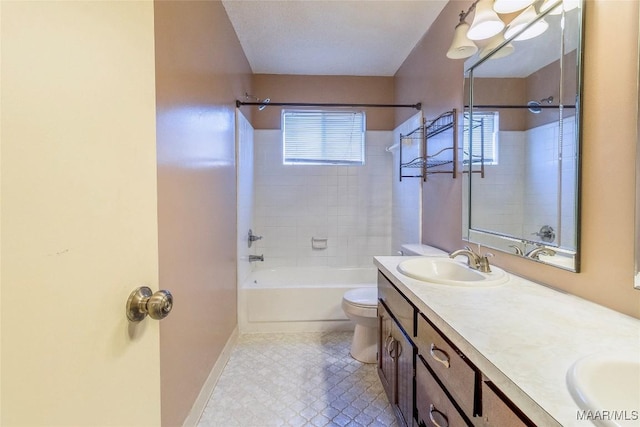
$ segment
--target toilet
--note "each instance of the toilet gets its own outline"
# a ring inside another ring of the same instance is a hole
[[[377,287],[363,287],[350,290],[344,293],[342,304],[342,308],[347,317],[356,323],[350,353],[353,358],[364,363],[375,363],[377,359],[378,326],[377,309],[378,300],[377,291]],[[419,243],[417,244],[403,244],[401,254],[409,256],[418,256],[447,257],[448,253],[442,250]]]
[[[353,358],[364,363],[375,363],[377,352],[377,332],[378,328],[377,309],[377,287],[364,287],[350,290],[344,293],[342,304],[342,308],[347,317],[356,323],[350,353]]]
[[[440,249],[430,246],[423,244],[417,243],[412,244],[402,244],[400,254],[407,256],[415,256],[438,257],[447,257],[448,253]]]

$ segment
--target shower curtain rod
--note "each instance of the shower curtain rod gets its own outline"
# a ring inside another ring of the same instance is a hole
[[[526,105],[497,105],[473,105],[474,108],[501,109],[525,109],[531,107]],[[558,109],[560,105],[540,105],[535,108],[548,109]],[[576,105],[563,105],[563,108],[576,108]],[[464,108],[468,108],[468,105],[465,105]]]
[[[412,104],[354,104],[332,103],[302,103],[280,102],[271,102],[267,103],[261,102],[243,102],[236,99],[236,107],[239,108],[244,105],[269,107],[270,106],[300,107],[347,107],[370,108],[413,108],[421,111],[422,103]]]

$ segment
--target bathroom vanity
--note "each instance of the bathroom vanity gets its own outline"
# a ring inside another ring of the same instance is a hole
[[[592,424],[584,418],[584,412],[572,398],[567,383],[567,373],[578,360],[596,353],[622,351],[640,356],[640,321],[598,305],[512,275],[500,285],[480,287],[444,285],[413,279],[399,272],[398,264],[409,257],[375,257],[378,269],[379,327],[378,372],[386,392],[401,424],[411,426],[587,426]],[[640,408],[616,408],[629,410],[628,416],[633,416],[632,410]]]

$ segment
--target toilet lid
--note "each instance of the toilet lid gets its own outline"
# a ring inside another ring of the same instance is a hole
[[[357,306],[366,307],[370,307],[377,306],[377,287],[366,287],[362,288],[358,288],[347,291],[342,298],[349,303]]]

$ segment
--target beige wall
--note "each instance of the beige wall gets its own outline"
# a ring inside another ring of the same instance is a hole
[[[328,76],[275,75],[257,74],[253,76],[253,95],[262,99],[270,98],[272,102],[331,103],[352,103],[389,104],[393,103],[393,77]],[[258,112],[256,107],[244,106],[242,112],[253,110],[253,117],[252,124],[255,129],[280,129],[282,108],[276,107],[270,107]],[[366,113],[368,130],[392,130],[394,126],[394,114],[392,108],[367,108]],[[407,110],[414,114],[417,110],[409,108]],[[416,102],[406,102],[412,105]]]
[[[157,92],[158,202],[160,286],[174,292],[175,304],[172,315],[160,323],[161,364],[162,424],[166,426],[181,425],[236,325],[236,183],[235,144],[235,100],[250,89],[250,68],[220,1],[193,1],[171,2],[157,1],[155,6],[156,68]]]
[[[638,2],[599,0],[586,3],[585,55],[584,68],[581,241],[581,272],[576,274],[531,262],[507,254],[497,253],[493,263],[514,273],[568,292],[636,317],[640,317],[640,291],[633,289],[634,251],[635,152],[636,148],[637,96]],[[396,75],[396,102],[415,102],[416,93],[427,107],[427,116],[462,104],[462,61],[449,60],[445,56],[457,19],[457,13],[468,6],[468,2],[452,1],[443,11],[421,43],[415,49]],[[423,241],[450,251],[465,244],[461,239],[461,179],[446,179],[439,177],[424,185]],[[398,113],[395,122],[400,123],[407,114]]]

